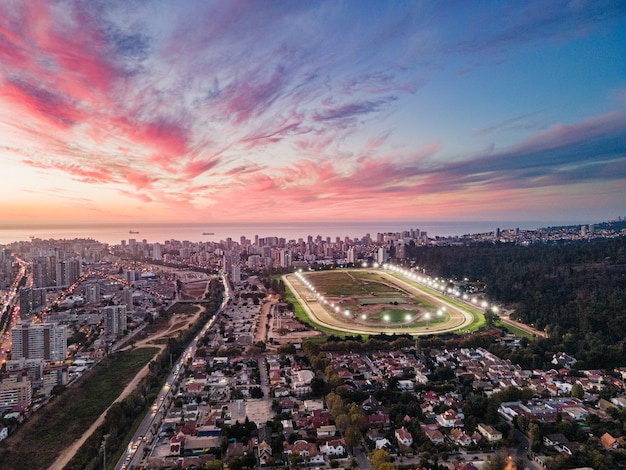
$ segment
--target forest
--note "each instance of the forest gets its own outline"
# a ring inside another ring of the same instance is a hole
[[[576,357],[580,362],[580,367],[626,366],[626,236],[616,238],[540,243],[524,246],[511,243],[478,243],[460,246],[407,247],[408,261],[424,269],[428,275],[483,284],[487,299],[514,311],[511,316],[548,333],[550,339],[542,340],[546,349],[565,352]]]

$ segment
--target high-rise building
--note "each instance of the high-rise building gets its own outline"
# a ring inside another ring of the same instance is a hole
[[[356,251],[354,246],[351,247],[347,249],[347,262],[349,263],[353,263],[353,265],[356,261]]]
[[[153,244],[153,258],[156,260],[161,260],[162,258],[162,251],[160,243],[159,244],[158,242]]]
[[[126,307],[126,311],[130,311],[133,310],[133,292],[131,288],[126,287],[122,291],[122,304]]]
[[[36,384],[41,382],[42,377],[45,365],[45,361],[42,359],[28,359],[23,358],[19,359],[6,361],[6,368],[7,372],[11,372],[22,371],[27,373],[31,382],[36,388]]]
[[[231,274],[231,280],[236,283],[239,283],[241,280],[241,269],[239,265],[233,265],[231,269],[230,276]]]
[[[31,404],[32,398],[32,386],[27,374],[11,374],[11,377],[3,377],[2,382],[0,382],[0,412],[5,412],[20,409],[25,409]]]
[[[41,359],[52,362],[62,361],[66,359],[67,341],[68,334],[66,326],[53,323],[36,324],[24,323],[20,323],[11,329],[12,341],[12,359]]]
[[[255,254],[248,256],[248,268],[255,270],[258,269],[260,264],[261,258],[258,254]]]
[[[114,337],[123,334],[127,327],[126,305],[117,305],[115,306],[108,306],[103,309],[103,321],[105,329],[105,335]]]
[[[87,303],[99,303],[101,299],[101,291],[99,283],[95,282],[86,286],[85,290],[86,292],[86,297]]]
[[[20,315],[26,315],[30,313],[32,309],[32,294],[31,289],[27,288],[23,288],[19,290],[19,299]]]
[[[55,279],[56,280],[55,285],[58,287],[63,287],[68,286],[75,282],[81,276],[81,263],[79,259],[71,259],[69,260],[60,260],[56,262]]]
[[[38,288],[22,288],[19,292],[20,314],[23,315],[27,315],[32,312],[41,309],[46,303],[46,289]]]
[[[397,259],[405,259],[406,257],[406,246],[403,240],[401,240],[397,242],[396,248],[396,252],[395,254]]]
[[[281,249],[274,252],[274,264],[278,267],[287,267],[291,265],[291,253],[285,249]]]
[[[376,261],[380,264],[386,263],[388,260],[388,253],[385,247],[380,247],[377,252],[377,257]]]
[[[137,278],[137,274],[135,270],[126,270],[125,273],[125,279],[128,283],[132,284]]]

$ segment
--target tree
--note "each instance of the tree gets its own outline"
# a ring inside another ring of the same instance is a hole
[[[485,310],[484,315],[485,320],[487,328],[491,328],[495,326],[495,324],[500,318],[498,314],[490,307]]]
[[[337,429],[343,433],[345,433],[348,428],[350,425],[350,418],[347,414],[343,413],[335,417],[335,422]]]
[[[541,449],[542,441],[542,437],[541,430],[539,426],[536,422],[532,422],[528,428],[528,434],[530,438],[531,442],[531,449],[533,452],[537,452]]]
[[[391,458],[390,453],[383,449],[375,449],[368,455],[371,466],[373,470],[383,470],[381,467],[383,464],[391,462]]]
[[[571,397],[576,398],[582,399],[584,396],[584,390],[581,384],[580,383],[576,383],[572,386],[571,393]]]
[[[502,470],[506,468],[508,458],[500,453],[495,454],[495,455],[488,457],[483,466],[483,470]]]
[[[314,377],[311,381],[311,395],[314,397],[320,397],[324,395],[329,389],[328,385],[323,378],[318,377]]]
[[[357,426],[351,424],[347,429],[345,433],[345,441],[347,446],[351,449],[352,453],[354,453],[354,448],[359,445],[360,441],[361,441],[362,437],[361,433]]]
[[[250,392],[251,398],[257,399],[262,398],[264,397],[264,393],[261,387],[256,386],[258,387],[253,387]]]

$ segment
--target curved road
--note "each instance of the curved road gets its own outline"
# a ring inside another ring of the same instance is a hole
[[[360,325],[355,325],[342,321],[330,314],[328,310],[319,302],[309,302],[304,298],[309,292],[307,288],[300,280],[296,274],[283,275],[282,279],[294,294],[313,322],[325,327],[346,332],[358,334],[373,334],[383,332],[391,334],[429,335],[435,333],[441,333],[453,331],[467,327],[473,320],[472,315],[467,312],[416,286],[382,271],[378,272],[392,283],[401,285],[413,295],[426,297],[437,305],[446,307],[446,311],[450,316],[450,320],[444,324],[436,324],[431,327],[392,327]]]

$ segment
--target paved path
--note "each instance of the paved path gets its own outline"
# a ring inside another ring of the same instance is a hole
[[[511,319],[507,313],[500,314],[500,320],[504,323],[520,329],[532,335],[547,338],[548,336],[546,332],[534,328],[526,324],[519,322],[515,320]]]

